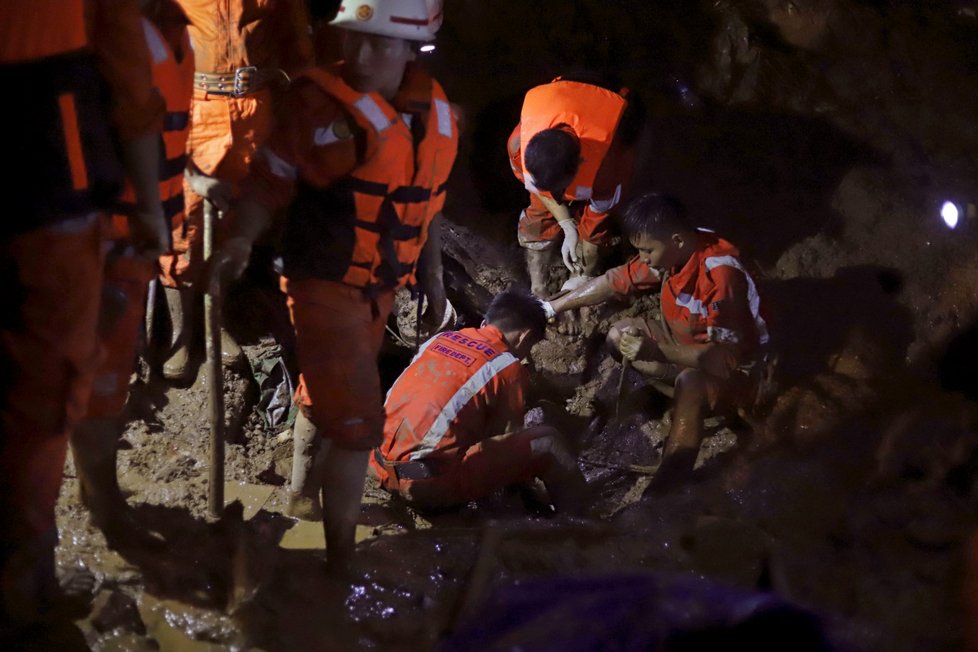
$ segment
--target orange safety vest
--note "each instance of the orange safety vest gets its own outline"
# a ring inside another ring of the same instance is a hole
[[[34,0],[0,2],[0,86],[17,91],[16,101],[5,102],[0,111],[0,120],[9,127],[5,142],[8,151],[18,153],[22,160],[7,176],[9,187],[18,189],[9,198],[4,210],[11,218],[0,220],[0,237],[7,237],[91,213],[110,204],[121,187],[122,171],[116,156],[108,120],[108,102],[88,34],[84,0]]]
[[[469,447],[502,432],[492,432],[493,425],[522,418],[525,407],[524,396],[528,376],[519,359],[510,352],[501,332],[495,325],[440,333],[423,344],[415,358],[392,385],[385,401],[386,419],[383,444],[378,448],[382,458],[390,462],[427,459],[461,459]],[[377,459],[371,462],[378,469]]]
[[[406,72],[404,91],[409,99],[407,108],[425,120],[423,138],[415,145],[411,130],[396,108],[376,93],[363,94],[349,87],[339,76],[316,67],[302,73],[340,103],[366,136],[361,163],[346,177],[323,188],[306,177],[301,177],[286,228],[284,264],[285,277],[296,279],[310,277],[343,282],[373,293],[380,289],[415,284],[417,262],[427,238],[429,223],[445,204],[445,186],[457,152],[458,136],[456,120],[441,85],[414,65]]]
[[[187,161],[186,150],[190,124],[190,108],[193,95],[194,57],[188,32],[184,30],[182,41],[183,60],[178,61],[170,45],[156,26],[149,19],[143,18],[143,26],[147,44],[151,57],[153,83],[164,99],[166,106],[163,130],[161,137],[160,186],[160,196],[165,216],[171,224],[179,224],[183,217],[184,207],[183,176]],[[119,209],[122,214],[114,216],[113,222],[117,235],[124,238],[128,233],[125,216],[135,208],[135,192],[128,183],[121,199]]]
[[[611,146],[617,127],[627,105],[625,98],[619,94],[594,85],[557,78],[553,82],[533,88],[526,94],[521,112],[520,133],[520,160],[524,174],[524,184],[530,192],[540,192],[532,183],[526,171],[525,154],[526,147],[532,138],[541,131],[565,124],[571,128],[580,141],[582,162],[574,179],[565,192],[564,201],[590,200],[598,171]]]

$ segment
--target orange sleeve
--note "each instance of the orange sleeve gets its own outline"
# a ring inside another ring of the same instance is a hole
[[[707,312],[705,319],[709,341],[730,344],[740,349],[754,345],[749,336],[755,329],[749,301],[747,279],[742,271],[730,266],[722,265],[710,270],[710,276],[714,283],[714,288],[710,295],[702,299]]]
[[[350,135],[324,145],[317,145],[317,134],[332,133],[337,123],[349,123],[347,115],[333,99],[313,83],[297,80],[283,99],[283,114],[290,117],[286,120],[279,120],[274,131],[253,160],[247,179],[243,182],[244,196],[273,210],[283,208],[291,202],[297,181],[301,179],[317,187],[324,188],[350,173],[359,163],[357,133],[351,130]]]
[[[128,139],[162,130],[165,111],[165,103],[152,84],[150,59],[137,2],[133,0],[92,0],[90,17],[93,43],[101,71],[110,88],[112,107],[112,120],[122,140]]]
[[[507,142],[507,152],[510,163],[511,169],[518,180],[522,183],[524,180],[524,176],[522,166],[521,154],[520,123],[517,123]]]
[[[661,284],[659,275],[646,264],[642,262],[638,256],[635,256],[625,264],[611,269],[605,272],[605,277],[612,290],[620,297],[631,296],[647,292],[656,288]]]

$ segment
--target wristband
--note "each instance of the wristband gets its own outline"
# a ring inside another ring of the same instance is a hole
[[[550,302],[544,300],[540,300],[541,305],[544,310],[546,316],[548,320],[552,319],[556,316],[556,312]]]

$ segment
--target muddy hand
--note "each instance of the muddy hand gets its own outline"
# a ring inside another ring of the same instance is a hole
[[[232,192],[230,184],[214,177],[204,174],[192,164],[186,168],[185,178],[192,191],[210,201],[221,213],[225,213],[230,209]]]
[[[632,361],[637,359],[642,349],[645,339],[638,329],[633,326],[627,326],[622,330],[618,345],[618,349],[623,358]]]
[[[152,210],[137,210],[130,216],[129,223],[132,243],[139,257],[146,260],[155,260],[161,255],[172,248],[171,234],[161,205],[157,204]]]
[[[236,236],[228,239],[222,247],[213,254],[208,273],[208,292],[213,295],[218,294],[223,280],[234,280],[241,276],[249,261],[252,245],[246,237]]]

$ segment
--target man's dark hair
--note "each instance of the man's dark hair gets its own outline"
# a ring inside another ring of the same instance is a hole
[[[514,288],[510,288],[496,295],[491,302],[486,312],[485,317],[486,322],[497,327],[502,331],[509,331],[530,329],[532,336],[539,340],[544,337],[547,321],[547,317],[541,302],[537,297],[525,290]]]
[[[643,195],[635,200],[628,206],[623,219],[623,231],[630,240],[643,237],[650,237],[657,240],[664,240],[676,233],[693,230],[687,216],[686,209],[679,200],[671,196],[654,192]]]
[[[581,149],[579,140],[569,132],[558,128],[551,128],[539,132],[531,138],[524,152],[526,170],[532,175],[536,187],[545,191],[552,192],[563,190],[559,185],[573,179],[580,164]]]

